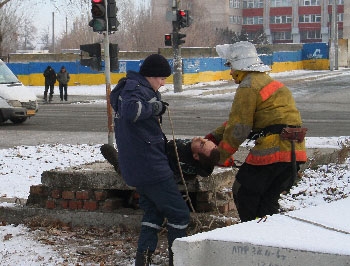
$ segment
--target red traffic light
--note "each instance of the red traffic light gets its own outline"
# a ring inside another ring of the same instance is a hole
[[[91,13],[93,18],[97,18],[104,17],[106,12],[106,8],[105,5],[104,0],[92,0],[91,2],[92,4],[91,9]]]
[[[172,46],[172,35],[170,34],[165,34],[164,38],[165,44],[165,46]]]
[[[178,10],[178,12],[179,16],[184,17],[188,16],[187,15],[186,11],[184,10]]]
[[[177,21],[179,24],[179,26],[180,28],[189,27],[190,25],[189,11],[187,10],[177,10]]]
[[[90,25],[92,27],[94,32],[100,32],[105,31],[107,26],[106,15],[106,8],[104,0],[91,0],[91,11],[92,19],[89,23],[89,27]]]

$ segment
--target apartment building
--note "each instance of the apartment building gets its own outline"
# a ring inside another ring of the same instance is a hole
[[[335,29],[338,34],[338,38],[342,38],[343,34],[344,6],[344,0],[265,0],[242,0],[242,29],[250,35],[252,35],[259,30],[264,31],[270,43],[298,43],[321,42],[328,42],[331,35],[333,14],[335,14],[337,25]],[[336,1],[336,5],[335,13],[332,12],[333,5],[332,1]]]
[[[333,14],[335,14],[336,20],[334,32],[337,34],[337,38],[343,38],[348,39],[350,36],[350,0],[218,0],[214,1],[210,0],[196,0],[200,2],[201,8],[206,9],[206,20],[211,22],[214,28],[227,28],[238,33],[245,31],[252,40],[255,33],[261,31],[265,33],[270,43],[298,43],[321,42],[328,42],[331,37]],[[169,10],[172,0],[151,0],[151,4],[154,14],[164,14]],[[180,0],[181,8],[187,8],[191,10],[193,0]],[[332,11],[333,1],[336,7],[335,12]]]

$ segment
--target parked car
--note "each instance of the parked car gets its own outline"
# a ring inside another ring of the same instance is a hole
[[[9,120],[16,124],[25,122],[29,118],[35,115],[38,111],[38,105],[37,98],[34,92],[30,87],[24,86],[7,66],[1,59],[0,62],[0,123],[7,122],[5,121]]]

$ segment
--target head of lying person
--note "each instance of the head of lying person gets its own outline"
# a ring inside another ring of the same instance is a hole
[[[176,139],[177,155],[174,151],[174,140],[170,140],[168,143],[167,154],[170,159],[171,163],[176,169],[178,165],[173,163],[177,160],[177,156],[183,170],[186,164],[187,172],[191,172],[198,175],[205,177],[209,176],[213,172],[214,168],[218,163],[220,156],[220,154],[215,143],[209,140],[205,139],[201,137],[196,137],[192,139]],[[194,173],[191,171],[195,169]]]
[[[215,143],[209,140],[202,137],[194,137],[191,142],[191,147],[192,155],[194,160],[198,161],[202,168],[213,169],[214,166],[218,164],[220,158],[220,154]]]

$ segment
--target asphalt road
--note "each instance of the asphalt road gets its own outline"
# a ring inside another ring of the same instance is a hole
[[[36,116],[19,125],[15,125],[9,122],[0,125],[0,148],[6,148],[21,145],[36,145],[45,143],[81,144],[86,143],[99,144],[108,142],[107,112],[106,103],[88,103],[89,100],[97,98],[92,96],[75,96],[70,98],[70,103],[55,102],[51,104],[40,104],[40,110]],[[304,124],[309,130],[307,136],[312,137],[339,136],[350,136],[350,92],[349,78],[350,70],[346,74],[338,75],[330,75],[321,79],[309,78],[294,76],[277,78],[290,88],[295,97],[297,105],[301,113]],[[232,101],[233,93],[227,93],[213,97],[202,97],[187,95],[186,96],[177,94],[166,95],[162,98],[170,104],[170,115],[165,115],[163,119],[163,130],[168,136],[172,136],[174,130],[175,137],[184,136],[203,136],[227,119]],[[220,86],[224,89],[232,89],[232,82]],[[88,101],[83,104],[72,104],[83,100]]]

